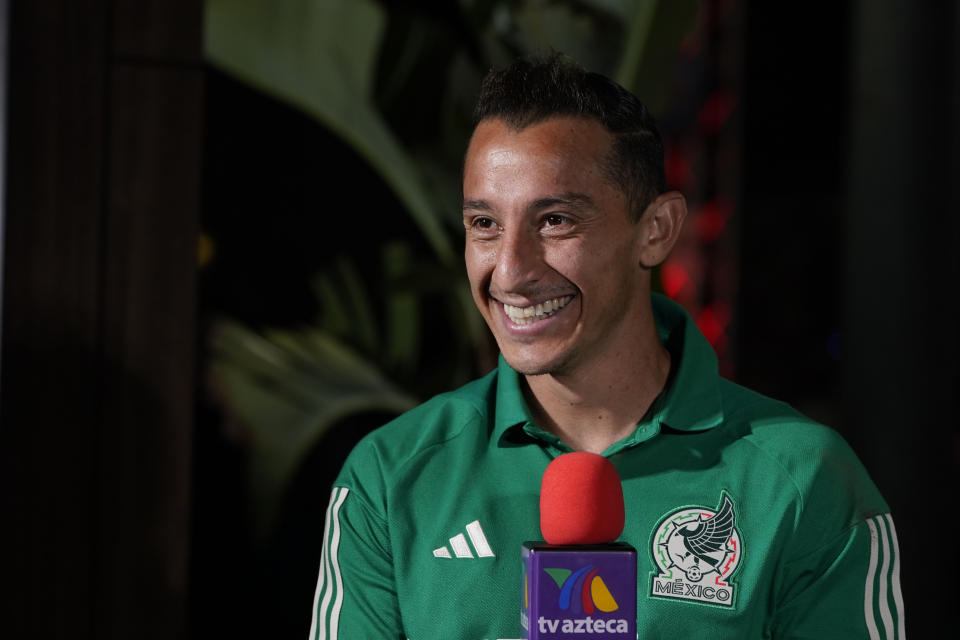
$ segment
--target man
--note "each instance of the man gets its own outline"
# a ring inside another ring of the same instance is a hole
[[[523,637],[520,615],[523,593],[520,548],[523,541],[540,539],[538,501],[541,475],[552,458],[574,449],[602,453],[619,469],[627,507],[623,540],[638,549],[638,626],[640,638],[900,638],[904,633],[895,530],[884,501],[847,445],[834,433],[781,404],[719,378],[715,355],[682,308],[651,292],[651,270],[669,255],[687,214],[682,194],[665,190],[661,141],[651,118],[636,98],[607,78],[583,70],[557,55],[544,60],[520,61],[485,78],[476,112],[477,121],[464,164],[463,217],[466,234],[465,261],[475,301],[503,354],[496,371],[458,390],[438,396],[364,439],[350,456],[333,487],[310,638],[490,639]],[[716,541],[700,546],[691,537],[713,516]]]

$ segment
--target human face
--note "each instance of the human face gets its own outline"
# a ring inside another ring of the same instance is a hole
[[[640,265],[640,225],[632,220],[626,196],[605,174],[604,165],[613,139],[600,123],[582,118],[558,117],[515,131],[498,119],[481,121],[474,132],[465,160],[463,220],[466,231],[465,260],[474,300],[495,337],[506,361],[523,375],[568,374],[628,353],[638,334],[642,294],[649,289],[648,272]]]

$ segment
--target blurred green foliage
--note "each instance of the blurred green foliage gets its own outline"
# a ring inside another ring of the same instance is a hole
[[[526,53],[560,50],[590,68],[614,77],[643,97],[656,114],[666,104],[669,74],[678,43],[695,22],[696,0],[450,0],[426,9],[410,3],[363,0],[206,0],[205,55],[210,65],[239,81],[307,114],[351,146],[392,191],[414,225],[431,253],[423,256],[403,236],[369,248],[383,268],[375,286],[363,279],[357,266],[371,256],[340,256],[312,280],[321,312],[315,324],[304,328],[255,330],[232,319],[220,319],[211,335],[211,375],[230,413],[243,423],[251,439],[250,489],[259,534],[270,532],[282,497],[299,465],[330,429],[351,413],[372,411],[398,413],[415,406],[422,396],[457,386],[479,372],[478,354],[484,354],[489,338],[473,305],[460,260],[460,163],[472,128],[471,111],[483,73]],[[451,345],[444,348],[443,388],[425,389],[409,383],[426,361],[421,337],[438,318],[449,328]],[[352,232],[363,233],[362,221]]]

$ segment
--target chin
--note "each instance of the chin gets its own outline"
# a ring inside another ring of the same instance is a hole
[[[514,370],[523,375],[528,376],[554,375],[563,373],[568,367],[568,359],[564,357],[560,356],[552,358],[543,358],[519,357],[501,349],[501,351],[506,361]]]

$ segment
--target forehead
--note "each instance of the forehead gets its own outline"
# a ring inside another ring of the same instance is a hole
[[[523,186],[533,190],[587,191],[611,186],[604,171],[613,138],[601,123],[590,119],[571,117],[557,117],[517,130],[498,119],[484,120],[475,129],[466,155],[464,169],[464,197],[474,197],[475,192],[511,190]]]

